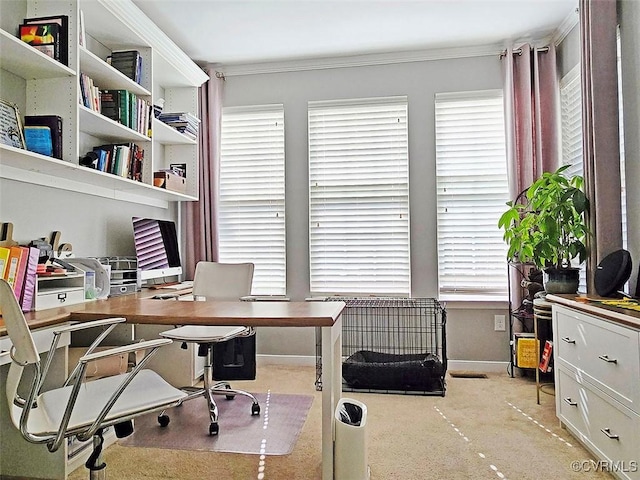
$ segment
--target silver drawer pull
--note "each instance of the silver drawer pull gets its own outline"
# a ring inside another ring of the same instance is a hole
[[[568,337],[563,337],[562,340],[567,343],[571,344],[575,344],[576,342],[576,341],[571,339]]]
[[[617,359],[609,358],[608,355],[600,355],[598,358],[608,363],[616,363],[617,365]]]
[[[577,402],[572,401],[570,397],[568,397],[563,400],[568,404],[568,405],[576,407],[577,406]]]
[[[601,432],[605,434],[608,438],[612,439],[619,440],[619,436],[611,433],[609,428],[605,428],[601,429]]]

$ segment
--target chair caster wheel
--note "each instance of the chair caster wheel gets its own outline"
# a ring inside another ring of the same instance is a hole
[[[260,405],[258,404],[253,404],[251,410],[251,415],[254,416],[259,415],[260,413]]]
[[[225,396],[227,400],[233,400],[235,398],[235,394],[230,394]],[[231,389],[231,386],[227,384],[225,388],[227,389]]]
[[[170,422],[170,417],[167,415],[159,415],[157,419],[161,427],[166,427]]]
[[[219,432],[219,425],[216,423],[211,423],[209,427],[209,434],[212,436],[217,435]]]

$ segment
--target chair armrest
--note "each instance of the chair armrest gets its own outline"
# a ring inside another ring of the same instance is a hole
[[[155,340],[142,341],[138,343],[131,344],[91,353],[83,356],[79,360],[79,362],[86,363],[95,360],[121,354],[133,352],[144,349],[164,346],[172,343],[172,339],[153,339]]]
[[[115,317],[111,318],[103,319],[87,322],[81,322],[57,328],[53,331],[53,337],[50,349],[42,371],[41,381],[37,391],[39,392],[46,378],[58,344],[59,340],[64,333],[95,327],[105,326],[107,327],[96,339],[89,348],[88,352],[91,353],[117,325],[126,321],[125,317]],[[75,368],[64,383],[64,386],[69,385],[79,369]]]
[[[122,317],[116,317],[110,318],[86,322],[80,322],[65,326],[59,327],[54,330],[54,334],[60,334],[89,328],[102,326],[126,322],[126,318]]]

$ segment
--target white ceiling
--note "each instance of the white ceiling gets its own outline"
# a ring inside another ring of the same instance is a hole
[[[404,51],[501,44],[506,40],[537,39],[551,35],[561,23],[567,19],[577,6],[576,0],[288,0],[134,0],[135,4],[142,10],[196,62],[228,65]]]

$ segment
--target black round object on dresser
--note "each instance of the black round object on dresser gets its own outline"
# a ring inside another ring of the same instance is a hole
[[[596,292],[603,297],[608,297],[620,290],[628,280],[631,274],[632,266],[631,254],[627,250],[621,249],[608,254],[598,265],[595,272],[594,279]]]

